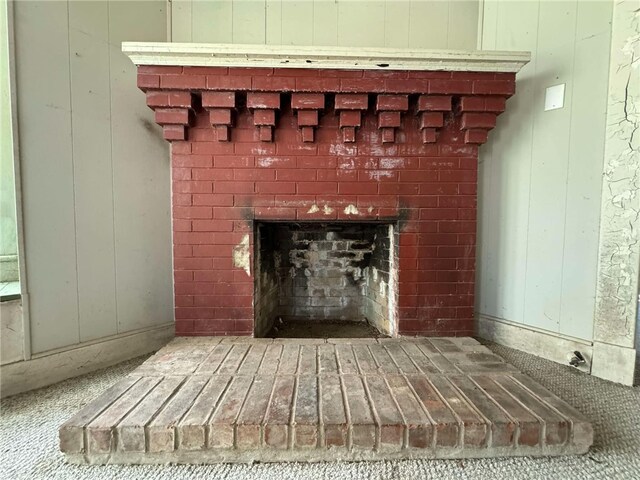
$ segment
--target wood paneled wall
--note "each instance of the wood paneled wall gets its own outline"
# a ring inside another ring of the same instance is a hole
[[[166,2],[159,0],[134,2],[104,1],[37,1],[15,2],[14,12],[19,140],[23,195],[24,228],[31,329],[32,354],[138,329],[172,322],[171,240],[168,147],[153,119],[153,112],[146,107],[144,94],[136,88],[136,68],[121,51],[122,40],[166,41]]]
[[[484,3],[483,49],[512,50],[530,50],[533,60],[519,73],[515,96],[508,101],[506,112],[498,118],[498,125],[481,152],[480,183],[480,266],[478,310],[481,314],[585,340],[592,338],[597,267],[600,209],[611,29],[612,1],[544,1],[512,2],[488,0]],[[566,84],[564,108],[544,112],[545,91],[548,86]]]
[[[387,0],[373,1],[339,0],[172,0],[172,42],[185,42],[306,45],[325,45],[412,48],[442,48],[475,50],[477,41],[479,0],[445,0],[425,1]]]

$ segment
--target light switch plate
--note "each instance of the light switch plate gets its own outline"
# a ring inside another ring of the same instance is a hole
[[[563,108],[564,102],[565,84],[561,84],[552,86],[546,88],[545,99],[545,103],[544,110],[546,111],[558,109]]]

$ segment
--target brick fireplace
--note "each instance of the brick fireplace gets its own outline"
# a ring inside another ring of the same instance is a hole
[[[400,60],[366,52],[349,56],[298,49],[296,55],[254,53],[234,56],[227,46],[206,46],[195,52],[186,45],[142,50],[140,44],[125,45],[124,49],[138,65],[138,81],[171,149],[176,334],[181,335],[265,335],[277,318],[288,317],[312,321],[364,319],[388,335],[465,336],[474,332],[478,152],[515,89],[515,73],[526,61],[525,55],[492,52],[424,54]]]

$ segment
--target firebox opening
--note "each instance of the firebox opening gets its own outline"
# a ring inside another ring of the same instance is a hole
[[[259,337],[351,337],[390,335],[396,334],[397,275],[395,264],[396,234],[397,230],[393,224],[348,222],[308,222],[304,223],[258,222],[255,228],[254,336]]]

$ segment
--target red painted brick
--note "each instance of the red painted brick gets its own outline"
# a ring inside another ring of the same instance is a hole
[[[205,87],[206,83],[206,77],[202,75],[162,75],[160,78],[160,87],[164,89],[201,89]]]
[[[233,75],[225,76],[214,75],[216,76],[206,76],[206,88],[210,90],[250,90],[252,79],[247,76],[237,76]]]
[[[361,112],[356,110],[351,111],[341,111],[339,119],[340,123],[340,127],[359,127],[361,124]]]
[[[338,192],[338,184],[335,182],[301,182],[297,184],[297,193],[304,194],[316,194],[320,195],[329,194],[334,194]]]
[[[452,106],[452,97],[448,95],[421,95],[418,100],[417,111],[450,111]]]
[[[465,131],[465,143],[472,144],[484,144],[488,139],[488,130],[478,129],[472,129]]]
[[[210,124],[214,125],[231,125],[232,121],[231,109],[215,108],[210,110],[209,111]]]
[[[386,111],[378,113],[378,128],[386,128],[401,127],[401,116],[400,112],[396,111]]]
[[[318,110],[301,110],[297,112],[297,118],[298,126],[302,127],[305,126],[318,126]]]
[[[304,77],[296,78],[296,91],[303,92],[333,92],[339,90],[340,86],[340,80],[336,78],[328,78],[320,76],[318,77]]]
[[[496,115],[491,113],[462,113],[461,127],[464,129],[480,128],[485,129],[489,129],[495,127],[496,121]]]
[[[138,67],[138,73],[151,74],[179,74],[183,72],[183,66],[160,66],[146,65],[142,65]]]
[[[359,182],[355,183],[349,182],[340,182],[338,185],[338,194],[364,195],[368,195],[377,193],[378,189],[378,185],[375,183],[369,183]]]
[[[366,110],[368,107],[368,94],[335,94],[335,110]]]
[[[378,95],[376,101],[376,109],[379,111],[406,111],[408,108],[408,95]]]
[[[233,195],[225,194],[226,195],[212,194],[193,194],[193,205],[212,206],[233,206]]]
[[[296,78],[277,76],[258,76],[252,78],[252,89],[256,91],[291,91],[295,90],[296,82]]]
[[[509,96],[515,94],[515,82],[507,80],[477,80],[473,82],[473,93],[478,94],[505,95]]]
[[[291,182],[256,182],[255,186],[256,190],[255,189],[256,193],[271,193],[275,194],[277,193],[281,194],[288,193],[296,193],[296,184]]]
[[[158,75],[145,74],[139,73],[137,77],[137,85],[139,88],[144,90],[150,88],[160,88],[160,76]]]
[[[352,143],[356,141],[356,134],[355,127],[342,127],[343,142],[348,143]]]
[[[364,91],[369,92],[385,92],[385,80],[381,78],[379,79],[356,79],[344,78],[340,80],[340,92],[353,92],[360,93]]]
[[[181,125],[163,125],[163,137],[167,140],[171,141],[176,140],[186,140],[186,128]]]
[[[312,169],[288,169],[284,170],[276,170],[276,179],[279,181],[312,181],[316,180],[317,176],[316,170]]]
[[[444,123],[443,113],[439,112],[423,112],[420,116],[420,128],[442,127]]]
[[[424,144],[436,143],[437,139],[437,132],[435,128],[422,128],[421,131],[422,140]]]
[[[385,79],[385,92],[390,93],[418,93],[427,92],[430,81],[425,79]]]
[[[205,107],[228,108],[235,108],[235,92],[202,92],[202,106]]]
[[[264,109],[280,109],[280,93],[261,93],[251,92],[247,94],[247,108]]]
[[[275,111],[270,109],[264,109],[260,110],[256,110],[254,113],[254,125],[262,125],[275,126],[275,121],[276,117],[275,115]]]
[[[465,80],[432,80],[429,84],[429,94],[462,94],[471,93],[473,88],[473,82]]]
[[[325,104],[325,98],[324,94],[312,94],[294,93],[291,97],[291,107],[294,109],[320,109],[324,108]]]

